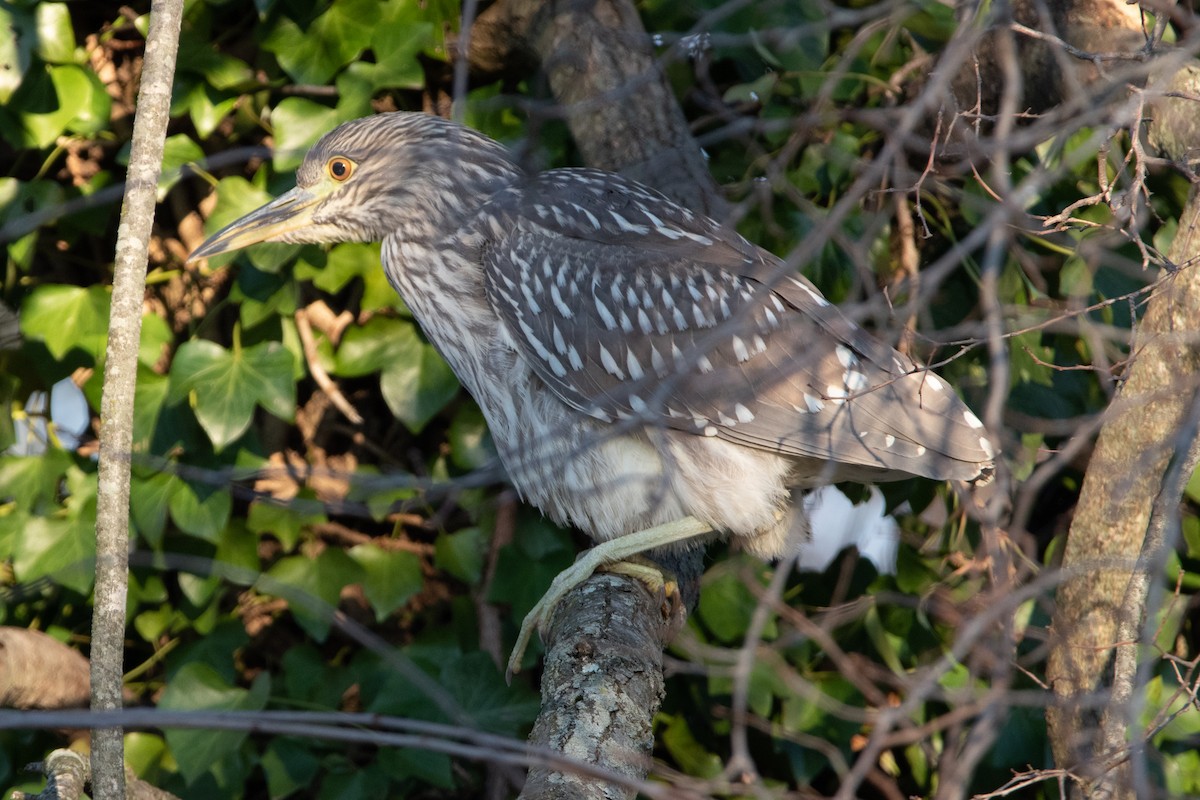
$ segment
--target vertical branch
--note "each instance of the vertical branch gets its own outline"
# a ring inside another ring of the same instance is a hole
[[[96,710],[118,709],[121,705],[128,560],[129,467],[136,374],[148,249],[169,110],[183,4],[182,0],[153,0],[132,142],[132,148],[116,248],[113,293],[102,400],[97,518],[97,558],[91,658],[91,707]],[[93,796],[105,800],[122,800],[126,796],[121,729],[97,729],[93,735]]]
[[[1136,577],[1149,566],[1134,568],[1143,550],[1154,507],[1173,509],[1180,499],[1181,485],[1165,485],[1169,462],[1178,457],[1177,470],[1187,476],[1195,468],[1195,447],[1179,438],[1186,432],[1193,385],[1200,374],[1200,331],[1195,320],[1200,304],[1200,270],[1192,265],[1165,276],[1152,297],[1140,328],[1129,375],[1118,396],[1123,412],[1112,416],[1102,429],[1081,490],[1078,509],[1069,532],[1062,566],[1069,572],[1057,595],[1058,606],[1052,625],[1056,640],[1046,669],[1058,703],[1046,713],[1056,760],[1062,768],[1090,763],[1095,770],[1088,778],[1117,791],[1114,796],[1133,797],[1128,765],[1119,766],[1120,775],[1104,774],[1118,754],[1106,751],[1104,737],[1098,734],[1098,712],[1089,706],[1088,697],[1111,679],[1120,691],[1132,691],[1133,674],[1113,675],[1112,651],[1122,643],[1119,628],[1127,603],[1143,609],[1149,582]],[[1190,264],[1200,252],[1200,190],[1193,189],[1168,256],[1174,264]],[[1122,674],[1137,667],[1133,651],[1121,660]],[[1125,630],[1137,630],[1141,611],[1127,620]],[[1108,728],[1124,717],[1110,710]]]
[[[505,0],[490,7],[475,23],[470,44],[472,64],[515,59],[514,47],[537,59],[587,166],[618,172],[652,186],[686,207],[719,219],[728,218],[730,209],[711,174],[668,81],[656,61],[651,41],[631,0],[599,0],[587,3],[534,0]]]

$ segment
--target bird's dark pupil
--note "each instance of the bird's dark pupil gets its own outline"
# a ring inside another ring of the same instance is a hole
[[[345,176],[348,170],[346,163],[343,161],[338,160],[333,162],[332,167],[332,171],[335,177],[341,178]]]

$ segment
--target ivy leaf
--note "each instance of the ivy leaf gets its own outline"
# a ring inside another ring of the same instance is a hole
[[[361,544],[350,550],[350,556],[363,568],[365,575],[363,582],[364,594],[375,610],[377,620],[381,622],[421,590],[423,579],[419,557],[415,553],[400,551],[387,551],[373,544]]]
[[[721,565],[721,569],[711,571],[702,578],[702,589],[697,613],[705,625],[717,639],[725,643],[736,642],[745,631],[759,603],[738,573],[735,564],[731,560]],[[764,636],[769,639],[775,635],[774,622],[768,624]]]
[[[472,652],[445,664],[441,672],[440,683],[450,689],[461,708],[470,710],[472,722],[481,730],[514,737],[535,718],[539,705],[538,698],[524,686],[509,687],[489,656],[483,652]]]
[[[185,113],[189,115],[199,138],[204,139],[208,138],[222,121],[236,105],[239,96],[235,94],[225,94],[203,81],[189,81],[184,77],[180,77],[177,82],[171,109],[172,116],[180,116]]]
[[[26,583],[48,576],[56,583],[86,596],[91,591],[95,568],[95,532],[97,479],[95,473],[88,474],[73,465],[66,469],[66,506],[52,515],[30,517],[25,524],[13,554],[13,573],[19,582]]]
[[[36,37],[32,35],[32,15],[29,10],[16,8],[4,3],[0,8],[0,104],[6,104],[20,85],[25,74],[29,67]]]
[[[256,585],[263,592],[286,598],[297,622],[317,641],[323,641],[328,632],[332,612],[336,607],[343,586],[362,582],[364,569],[341,550],[324,550],[315,559],[300,555],[286,557],[277,562]]]
[[[343,243],[324,253],[313,248],[306,252],[306,256],[311,255],[311,260],[303,255],[297,262],[293,273],[298,280],[309,280],[320,289],[330,294],[337,294],[356,277],[362,279],[363,289],[360,304],[363,311],[372,311],[384,308],[402,308],[403,304],[382,270],[379,244]]]
[[[20,114],[20,130],[16,132],[19,146],[48,149],[63,132],[94,134],[104,130],[107,125],[111,109],[111,99],[94,73],[74,64],[48,67],[47,72],[30,71],[12,101],[25,109],[41,107],[33,98],[53,97],[58,99],[48,111],[27,110]]]
[[[94,518],[90,528],[85,521],[56,517],[29,517],[18,540],[12,563],[13,574],[19,583],[29,583],[43,577],[51,577],[53,582],[86,596],[91,590],[94,572],[95,555]]]
[[[197,419],[218,451],[243,435],[250,426],[256,404],[283,420],[292,421],[296,401],[292,354],[276,342],[266,342],[250,347],[237,347],[229,351],[212,341],[192,340],[179,348],[170,371],[171,385],[167,402],[176,402],[191,393]]]
[[[484,564],[484,555],[487,549],[485,536],[478,527],[468,527],[455,532],[439,535],[435,543],[435,564],[437,568],[449,573],[467,583],[474,585],[480,581]],[[522,585],[528,585],[534,582],[528,573],[522,572]]]
[[[404,342],[412,335],[411,324],[405,321],[383,317],[374,317],[365,324],[349,328],[343,336],[337,352],[336,374],[343,377],[357,377],[380,371],[397,358],[403,355],[405,348]]]
[[[301,162],[306,151],[322,136],[342,121],[337,108],[332,108],[303,98],[289,97],[279,102],[272,111],[271,120],[275,136],[275,145],[273,164],[277,171],[285,172],[295,169]]]
[[[270,690],[270,674],[262,671],[255,679],[249,690],[229,685],[210,665],[192,662],[183,666],[166,686],[158,703],[159,708],[179,710],[229,710],[258,711],[266,706]],[[187,782],[191,783],[210,770],[219,762],[239,749],[248,735],[248,731],[222,731],[165,729],[165,736],[182,775]]]
[[[216,543],[229,520],[232,509],[232,498],[225,486],[202,483],[192,483],[182,480],[176,480],[170,493],[168,503],[171,516],[177,526],[187,534],[206,541]]]
[[[166,376],[160,375],[143,366],[139,366],[134,405],[132,450],[138,453],[145,453],[150,451],[155,432],[163,412],[170,383]]]
[[[54,284],[38,287],[22,304],[20,319],[22,333],[27,339],[43,341],[47,349],[54,358],[60,360],[73,348],[79,347],[93,357],[94,362],[99,363],[103,358],[106,345],[110,306],[110,291],[103,286],[82,287]]]
[[[414,328],[410,326],[408,330],[409,335],[402,337],[396,344],[400,351],[397,358],[383,370],[380,385],[384,399],[392,413],[414,433],[419,433],[434,415],[438,413],[458,393],[459,383],[454,373],[433,347],[420,341]]]
[[[687,719],[683,715],[665,717],[665,724],[662,728],[659,739],[678,765],[689,775],[705,778],[716,778],[721,774],[723,763],[719,755],[711,752],[697,740]]]
[[[59,479],[71,465],[72,459],[66,452],[58,449],[49,449],[44,454],[34,457],[0,456],[0,503],[15,502],[17,507],[35,513],[46,513],[41,504],[53,503],[58,493]]]
[[[75,55],[76,42],[69,9],[65,3],[43,3],[36,5],[36,19],[37,33],[35,46],[37,55],[45,62],[53,64],[73,63]]]
[[[298,84],[325,84],[344,66],[355,59],[369,44],[379,22],[380,10],[377,0],[336,0],[325,12],[303,28],[291,19],[281,16],[263,44],[264,49],[274,53],[280,65]]]
[[[169,501],[177,478],[166,472],[156,472],[146,475],[134,474],[131,479],[131,492],[130,508],[132,521],[144,540],[155,549],[161,548],[167,518]]]
[[[250,504],[246,520],[248,529],[257,534],[270,534],[279,540],[287,553],[294,550],[306,526],[325,522],[327,518],[316,502],[311,507],[301,502],[283,503],[257,501]],[[312,499],[312,493],[306,490],[298,497],[302,499]]]
[[[293,794],[309,786],[316,776],[319,768],[319,758],[312,745],[305,741],[284,737],[271,740],[262,756],[260,764],[266,779],[269,795],[273,798],[283,798]]]
[[[385,8],[385,20],[375,31],[370,45],[376,61],[372,64],[360,61],[351,64],[346,70],[365,79],[374,89],[391,88],[418,89],[424,87],[424,71],[418,58],[432,37],[434,30],[433,22],[417,21],[400,22],[395,19],[397,7]]]
[[[162,162],[162,168],[157,191],[157,198],[160,203],[170,190],[179,180],[182,176],[183,168],[187,165],[202,160],[205,154],[198,144],[185,134],[177,134],[166,139],[164,143],[164,150]]]

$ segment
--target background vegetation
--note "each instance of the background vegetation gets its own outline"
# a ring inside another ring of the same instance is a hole
[[[1141,155],[1103,112],[1056,119],[1010,155],[1005,187],[987,167],[929,170],[931,118],[912,128],[924,149],[890,135],[958,24],[953,8],[935,3],[647,1],[638,10],[742,234],[780,255],[807,248],[802,270],[828,294],[938,368],[989,421],[1017,485],[1016,515],[987,537],[946,487],[915,480],[883,487],[904,529],[896,575],[880,575],[848,552],[823,575],[791,574],[766,618],[759,614],[773,568],[714,546],[697,607],[670,653],[668,694],[656,724],[656,776],[702,792],[738,795],[739,781],[757,774],[761,793],[836,793],[885,712],[904,718],[859,775],[858,797],[991,796],[1012,780],[1016,797],[1059,796],[1045,731],[1045,662],[1055,573],[1096,425],[1121,378],[1147,288],[1168,265],[1163,262],[1190,188],[1184,172]],[[339,122],[385,109],[447,110],[462,8],[446,0],[194,0],[186,8],[146,299],[133,454],[133,542],[126,664],[130,702],[172,709],[360,710],[444,722],[522,740],[537,713],[534,669],[505,686],[500,665],[522,616],[585,542],[519,505],[496,470],[482,418],[384,279],[375,246],[261,246],[225,262],[184,263],[206,234],[288,188],[306,147]],[[44,631],[86,653],[94,550],[95,443],[116,225],[144,35],[146,5],[0,1],[0,238],[6,249],[0,323],[18,314],[20,338],[0,338],[0,467],[0,624]],[[129,733],[127,758],[141,777],[182,797],[506,797],[512,777],[481,759],[296,736],[181,730]],[[1167,796],[1200,795],[1200,708],[1196,707],[1200,573],[1200,480],[1193,480],[1149,623],[1140,728],[1150,743],[1148,784]],[[534,166],[583,161],[538,72],[516,64],[496,75],[474,74],[457,108],[465,122],[510,145]],[[67,378],[80,387],[91,411],[79,437],[52,421],[44,447],[29,445],[24,424],[45,411],[35,397]],[[54,745],[54,733],[0,731],[0,786],[37,788],[19,769]],[[1017,217],[996,217],[1010,186],[1028,186]],[[1006,227],[1012,247],[988,251],[974,235]],[[1001,314],[1004,347],[988,351],[989,303]],[[750,675],[738,676],[739,655],[753,625]],[[393,646],[426,677],[397,669]],[[964,750],[987,727],[985,752]]]

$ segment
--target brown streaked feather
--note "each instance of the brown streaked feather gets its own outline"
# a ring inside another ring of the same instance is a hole
[[[601,420],[631,419],[725,439],[767,451],[861,467],[873,471],[965,480],[977,479],[993,458],[978,421],[940,378],[927,373],[847,319],[802,277],[786,274],[782,262],[718,223],[685,210],[642,186],[586,170],[554,170],[495,197],[492,208],[505,223],[484,252],[485,284],[491,303],[537,373],[566,403]]]

